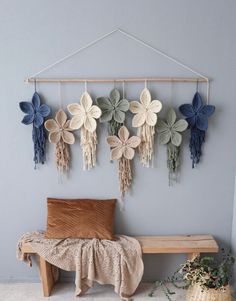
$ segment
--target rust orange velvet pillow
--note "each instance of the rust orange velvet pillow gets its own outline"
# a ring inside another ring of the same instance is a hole
[[[116,199],[106,200],[78,199],[71,200],[67,199],[62,199],[48,198],[47,201],[48,212],[47,223],[47,229],[45,233],[45,238],[63,239],[64,238],[93,238],[114,240],[113,229]]]

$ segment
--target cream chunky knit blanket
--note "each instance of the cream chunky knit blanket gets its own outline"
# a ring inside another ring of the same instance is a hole
[[[44,232],[34,232],[32,233],[27,233],[21,237],[18,243],[17,252],[18,259],[26,261],[29,259],[28,256],[24,256],[21,249],[22,245],[26,243],[30,245],[34,251],[50,263],[66,271],[76,271],[76,277],[75,281],[76,289],[76,295],[82,295],[93,285],[93,281],[103,284],[112,284],[116,293],[124,300],[128,301],[135,291],[141,280],[143,273],[143,265],[141,248],[138,241],[134,238],[122,235],[116,236],[116,241],[92,239],[74,239],[70,238],[64,239],[44,239]]]

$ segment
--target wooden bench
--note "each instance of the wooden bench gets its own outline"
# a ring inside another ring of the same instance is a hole
[[[140,236],[134,237],[140,242],[143,254],[176,253],[188,254],[188,259],[192,259],[194,258],[202,253],[216,253],[220,250],[213,236],[209,235],[186,235],[184,236]],[[58,281],[59,270],[55,267],[39,256],[39,267],[40,275],[43,287],[43,292],[45,297],[49,297],[54,285]],[[29,245],[25,244],[22,248],[23,253],[28,254],[36,254]]]

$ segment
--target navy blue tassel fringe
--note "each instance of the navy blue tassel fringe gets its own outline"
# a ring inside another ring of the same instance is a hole
[[[191,134],[189,148],[190,148],[192,163],[192,168],[194,168],[197,163],[199,163],[201,155],[202,155],[202,146],[205,141],[205,131],[199,129],[195,127],[194,127],[192,128],[191,129]]]
[[[43,125],[42,125],[37,128],[34,125],[33,128],[32,137],[34,145],[34,157],[35,167],[36,169],[36,165],[40,163],[44,164],[45,160],[45,155],[46,139],[46,135],[45,130]]]

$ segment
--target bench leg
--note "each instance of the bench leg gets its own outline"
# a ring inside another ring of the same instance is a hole
[[[188,260],[193,260],[201,254],[199,253],[189,253],[188,256]]]
[[[59,275],[59,269],[51,264],[49,263],[41,257],[39,257],[39,267],[41,280],[42,282],[44,298],[45,297],[51,296],[50,295],[54,285],[58,279]]]

